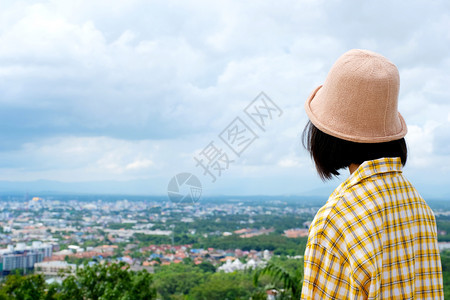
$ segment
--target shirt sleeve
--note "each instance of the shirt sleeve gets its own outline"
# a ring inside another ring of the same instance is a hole
[[[349,282],[349,270],[348,263],[334,254],[330,252],[324,247],[318,244],[307,244],[304,259],[304,276],[301,299],[309,300],[310,299],[348,299],[352,294],[351,285]]]

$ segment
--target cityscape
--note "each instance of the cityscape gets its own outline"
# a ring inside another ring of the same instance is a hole
[[[243,258],[257,262],[269,259],[274,249],[219,249],[212,247],[194,248],[202,239],[206,240],[211,237],[223,237],[236,236],[243,239],[264,235],[276,235],[294,239],[307,236],[309,224],[318,208],[317,206],[297,207],[293,204],[283,207],[284,202],[277,200],[258,204],[256,200],[246,201],[230,200],[223,203],[206,203],[193,206],[180,206],[168,201],[143,200],[135,201],[124,199],[116,201],[80,201],[76,200],[62,201],[52,196],[47,198],[35,196],[27,200],[2,200],[0,204],[1,246],[6,248],[0,250],[2,275],[6,275],[19,268],[26,272],[34,269],[36,264],[41,268],[53,265],[58,268],[73,267],[73,264],[52,263],[69,261],[88,262],[113,258],[128,263],[137,269],[146,268],[153,273],[153,266],[178,263],[187,258],[191,259],[197,264],[207,260],[216,266]],[[254,222],[264,216],[277,219],[287,215],[298,222],[285,223],[281,226],[266,228]],[[238,217],[233,223],[228,216]],[[214,225],[199,226],[210,222]],[[152,239],[159,242],[153,244]]]
[[[206,268],[212,273],[223,274],[248,274],[262,269],[272,260],[280,259],[292,263],[295,269],[301,269],[303,253],[308,233],[308,228],[322,202],[317,198],[291,197],[284,196],[276,197],[209,197],[194,205],[178,205],[164,197],[72,195],[5,195],[0,198],[0,269],[2,277],[17,273],[43,275],[47,284],[53,283],[61,284],[65,278],[80,269],[97,264],[121,263],[128,266],[130,271],[145,271],[157,278],[167,270],[172,272],[178,268],[184,274],[186,266]],[[433,208],[438,223],[439,247],[444,257],[450,256],[450,205],[445,201],[430,201],[429,205]],[[161,280],[155,287],[160,299],[174,299],[182,294],[189,295],[201,281],[195,282],[188,289],[181,292],[175,288],[171,292],[163,291]],[[268,299],[275,289],[268,287],[265,292]]]
[[[65,278],[79,269],[97,264],[106,264],[122,263],[128,265],[130,271],[145,271],[157,277],[168,270],[173,274],[187,274],[186,268],[195,266],[207,270],[212,274],[242,274],[250,284],[255,270],[264,268],[270,260],[282,257],[293,262],[295,269],[299,269],[310,222],[318,208],[319,203],[303,201],[293,197],[212,197],[194,205],[176,205],[166,197],[80,196],[72,195],[54,196],[27,196],[1,196],[0,208],[0,270],[3,277],[19,272],[23,275],[32,274],[43,275],[47,284],[62,284]],[[181,291],[175,289],[169,292],[164,290],[164,282],[156,284],[157,294],[163,299],[173,299],[181,294],[188,295],[201,281],[192,282],[189,289]],[[266,295],[274,289],[270,288],[261,290]],[[184,278],[179,284],[186,285]],[[255,287],[252,295],[258,292]]]

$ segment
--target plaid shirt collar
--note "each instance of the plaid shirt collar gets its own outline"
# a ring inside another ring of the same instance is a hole
[[[340,196],[347,190],[353,186],[361,182],[365,179],[374,176],[374,175],[383,173],[402,172],[402,165],[400,157],[388,157],[374,160],[368,161],[363,162],[341,185],[337,187],[330,197]]]

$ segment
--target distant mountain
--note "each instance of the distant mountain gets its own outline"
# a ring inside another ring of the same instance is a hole
[[[164,194],[167,184],[165,182],[161,189],[162,183],[154,182],[147,180],[117,181],[103,181],[81,182],[65,182],[45,180],[38,180],[36,181],[25,181],[21,182],[17,181],[0,181],[0,194],[11,193],[77,193],[86,194],[90,193],[109,194],[119,194],[140,195],[145,194],[149,195]]]
[[[157,178],[157,179],[121,181],[97,181],[75,182],[66,182],[47,180],[25,181],[0,181],[0,194],[23,194],[27,193],[52,194],[92,194],[115,195],[160,195],[167,196],[168,178]],[[338,180],[324,183],[320,182],[309,186],[305,183],[301,183],[284,179],[274,180],[267,184],[264,179],[249,179],[242,181],[238,184],[234,181],[223,181],[212,184],[205,182],[202,192],[202,196],[215,196],[226,195],[249,196],[255,195],[266,196],[289,196],[312,197],[319,200],[323,199],[324,204],[328,197],[339,184]],[[424,184],[414,185],[425,200],[434,199],[450,200],[450,186],[444,187],[436,185]]]
[[[68,182],[49,180],[23,181],[0,181],[0,194],[17,193],[63,193],[86,194],[106,194],[139,195],[167,195],[167,190],[169,181],[166,177],[157,179],[121,181],[108,180],[102,181]],[[335,184],[331,183],[323,184],[319,182],[319,186],[308,186],[307,184],[281,178],[274,179],[257,178],[259,179],[250,178],[238,183],[232,180],[225,180],[212,184],[207,181],[203,180],[202,195],[293,195],[316,196],[326,200],[333,190]]]

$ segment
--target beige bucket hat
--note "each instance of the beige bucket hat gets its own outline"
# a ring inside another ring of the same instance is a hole
[[[332,136],[345,140],[362,143],[376,143],[392,141],[404,137],[408,131],[405,121],[398,111],[399,75],[397,67],[382,55],[366,50],[353,49],[345,53],[335,62],[328,74],[324,84],[315,89],[305,103],[305,110],[311,122],[320,130]]]

